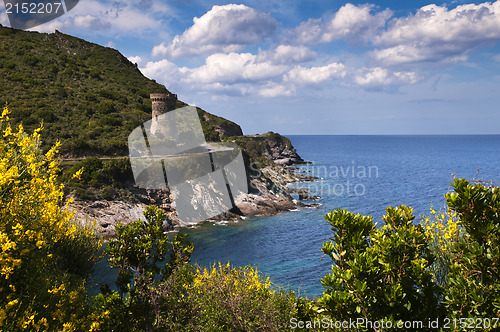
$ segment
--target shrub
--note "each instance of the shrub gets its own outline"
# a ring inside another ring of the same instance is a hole
[[[126,331],[137,330],[145,331],[156,330],[164,326],[164,310],[169,309],[162,306],[165,290],[162,283],[168,280],[171,275],[178,275],[177,271],[181,270],[189,260],[193,247],[186,239],[186,234],[179,234],[170,242],[162,224],[166,221],[166,214],[161,210],[154,207],[148,207],[144,213],[146,221],[138,220],[126,225],[119,224],[116,228],[117,236],[109,241],[109,258],[110,266],[118,268],[118,276],[116,282],[118,292],[110,290],[109,286],[102,287],[102,293],[95,298],[95,308],[99,318],[96,322],[95,328],[103,331],[112,330]],[[170,260],[165,260],[166,254],[170,254]]]
[[[457,213],[448,207],[443,211],[436,212],[432,207],[430,211],[430,216],[424,216],[422,222],[427,235],[430,240],[429,247],[435,259],[430,269],[434,276],[436,281],[444,288],[447,288],[448,276],[450,266],[453,260],[453,250],[456,244],[461,238],[463,235],[463,231],[460,226]]]
[[[195,330],[224,331],[278,331],[287,330],[294,313],[296,299],[293,292],[287,292],[279,288],[272,286],[269,277],[265,277],[255,268],[251,266],[241,267],[231,267],[229,263],[225,265],[219,263],[209,268],[202,268],[198,266],[193,274],[193,281],[191,285],[186,285],[188,301],[193,314],[190,323],[190,329]]]
[[[116,284],[119,291],[112,291],[109,286],[102,287],[102,292],[94,300],[96,321],[93,328],[103,331],[130,331],[134,330],[151,331],[274,331],[288,330],[288,325],[295,311],[295,296],[293,292],[286,292],[271,285],[269,278],[265,278],[254,267],[235,267],[220,264],[205,268],[188,264],[193,247],[186,239],[185,234],[179,234],[170,241],[162,226],[166,219],[163,211],[150,206],[144,213],[146,221],[138,220],[127,225],[117,225],[117,238],[110,240],[109,247],[110,265],[119,269]]]
[[[0,129],[4,137],[0,142],[0,242],[1,246],[0,259],[1,264],[0,277],[0,329],[8,331],[34,330],[87,331],[90,327],[91,312],[85,287],[87,281],[97,260],[101,242],[90,228],[81,226],[73,221],[71,213],[62,205],[63,187],[57,183],[58,163],[55,158],[59,144],[53,147],[44,155],[40,148],[40,127],[31,135],[25,134],[22,125],[14,132],[9,123],[7,108],[4,108],[0,121]]]
[[[445,304],[451,317],[462,318],[475,317],[492,319],[500,317],[500,187],[486,187],[480,183],[472,185],[464,179],[455,179],[453,185],[455,193],[446,193],[445,197],[449,206],[459,217],[459,224],[463,229],[465,233],[457,242],[453,249],[445,300]]]
[[[439,299],[441,292],[439,285],[435,282],[429,268],[434,259],[428,247],[428,239],[422,226],[413,224],[412,209],[405,206],[396,208],[388,207],[383,218],[385,225],[381,228],[375,229],[371,216],[363,216],[339,209],[326,215],[327,222],[331,225],[334,236],[332,240],[324,243],[322,251],[333,260],[332,273],[327,275],[320,281],[326,289],[319,301],[325,313],[335,320],[345,320],[363,318],[373,321],[407,321],[421,320],[426,322],[443,314]]]

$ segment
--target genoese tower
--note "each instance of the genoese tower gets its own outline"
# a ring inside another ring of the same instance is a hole
[[[170,112],[176,108],[177,96],[176,94],[164,94],[157,93],[149,95],[152,102],[152,121],[150,130],[152,134],[156,135],[160,135],[164,137],[171,137],[175,139],[177,138],[178,134],[176,125],[175,116],[161,116]]]

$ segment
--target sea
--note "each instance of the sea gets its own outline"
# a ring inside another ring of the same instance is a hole
[[[297,188],[308,188],[310,196],[319,196],[319,200],[305,204],[320,204],[315,207],[301,207],[291,211],[265,217],[248,217],[237,222],[204,223],[193,228],[182,230],[195,245],[191,261],[207,267],[219,261],[237,266],[254,265],[276,285],[310,298],[320,297],[323,291],[321,280],[331,269],[331,260],[320,251],[324,241],[329,241],[333,234],[323,215],[338,208],[365,215],[371,215],[378,226],[383,224],[382,218],[387,207],[405,205],[414,208],[415,222],[420,222],[423,215],[429,215],[431,207],[437,210],[445,207],[444,194],[453,190],[450,184],[454,177],[490,182],[495,185],[500,185],[500,135],[374,136],[302,136],[288,136],[300,156],[311,163],[297,166],[297,171],[318,177],[317,181],[292,184]],[[98,280],[110,283],[116,278],[116,272],[110,271],[105,264],[100,264]]]
[[[298,171],[318,177],[315,182],[293,184],[298,188],[309,188],[309,195],[321,197],[315,202],[304,202],[320,204],[319,208],[303,207],[273,216],[263,217],[249,217],[236,223],[229,222],[207,223],[185,231],[194,245],[193,262],[206,266],[219,262],[229,262],[235,266],[254,265],[264,274],[270,277],[275,284],[310,298],[321,296],[323,289],[321,279],[331,271],[331,260],[321,252],[322,245],[332,237],[332,231],[323,216],[329,212],[338,208],[365,215],[372,215],[377,225],[383,225],[382,217],[387,207],[405,205],[414,208],[415,222],[420,222],[423,215],[429,215],[431,207],[437,210],[445,207],[444,194],[453,190],[450,184],[454,177],[491,182],[495,185],[500,185],[500,135],[372,136],[302,136],[288,136],[299,155],[311,163],[298,166]]]

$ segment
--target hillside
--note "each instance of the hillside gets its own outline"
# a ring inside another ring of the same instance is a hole
[[[29,133],[43,122],[42,141],[46,150],[58,140],[62,143],[63,170],[60,178],[66,184],[65,195],[75,199],[76,216],[83,221],[96,220],[105,236],[113,236],[116,222],[127,222],[138,219],[147,205],[159,206],[168,214],[170,226],[180,225],[168,190],[148,190],[136,187],[128,157],[127,139],[132,130],[152,117],[152,105],[149,97],[151,93],[170,93],[164,86],[143,76],[137,67],[116,50],[58,32],[51,34],[22,31],[0,26],[0,104],[8,105],[13,123],[22,123]],[[273,214],[296,206],[285,187],[287,182],[299,179],[283,167],[275,164],[294,164],[303,162],[288,139],[272,132],[262,135],[244,136],[239,125],[198,108],[199,117],[207,141],[232,141],[241,147],[247,170],[250,192],[239,206],[239,214],[227,213],[220,218],[237,218],[241,215]],[[80,180],[71,179],[71,175],[83,167],[84,171]],[[177,101],[177,108],[187,104]]]
[[[61,33],[48,34],[11,29],[0,26],[0,103],[3,107],[7,103],[12,113],[11,118],[18,123],[22,122],[29,131],[44,122],[43,140],[46,148],[57,140],[61,140],[63,148],[63,155],[72,157],[96,155],[100,156],[127,155],[127,138],[131,131],[143,122],[151,119],[151,102],[149,98],[150,93],[168,93],[164,86],[143,76],[137,67],[116,50]],[[218,141],[222,135],[242,135],[241,129],[237,124],[199,109],[200,118],[207,140]],[[178,107],[185,105],[182,101],[178,101]]]

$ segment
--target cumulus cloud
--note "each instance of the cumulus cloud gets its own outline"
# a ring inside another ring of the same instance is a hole
[[[261,96],[267,98],[271,98],[283,96],[290,96],[294,95],[296,91],[295,86],[291,85],[292,86],[287,86],[273,82],[271,82],[267,84],[257,93]]]
[[[257,60],[257,56],[250,53],[236,53],[232,52],[228,54],[221,53],[212,55],[207,58],[204,65],[200,67],[191,70],[187,79],[192,82],[211,83],[217,82],[226,83],[253,82],[272,79],[282,74],[286,71],[287,67],[282,65],[275,65],[268,61],[261,62]]]
[[[258,59],[268,60],[276,64],[285,64],[298,63],[307,61],[312,60],[317,57],[317,53],[308,48],[304,46],[278,45],[276,48],[259,52]]]
[[[379,67],[373,67],[375,68],[365,69],[361,73],[354,77],[354,82],[359,85],[365,88],[382,89],[404,84],[412,84],[417,82],[418,80],[417,74],[414,72],[391,72],[385,68]]]
[[[343,78],[347,75],[347,71],[343,64],[335,62],[324,66],[306,67],[299,65],[289,65],[272,63],[260,54],[256,55],[249,53],[232,53],[227,54],[219,53],[207,57],[204,64],[198,67],[179,67],[174,63],[166,59],[144,63],[143,59],[139,57],[129,57],[130,61],[138,63],[141,71],[144,75],[170,87],[177,86],[194,91],[201,92],[201,91],[229,96],[256,95],[268,98],[294,95],[299,87],[303,90],[307,87]]]
[[[337,78],[342,78],[346,76],[346,71],[344,65],[340,63],[332,63],[326,66],[306,68],[298,66],[289,71],[285,76],[284,81],[302,85],[315,84],[321,83],[325,81],[331,80]]]
[[[329,42],[340,39],[359,40],[366,40],[374,35],[380,28],[384,27],[387,21],[393,14],[392,10],[387,9],[380,12],[372,13],[375,6],[371,4],[357,6],[348,3],[339,9],[331,19],[325,22],[320,19],[311,19],[302,23],[292,31],[293,35],[297,36],[296,42],[301,43],[306,43]]]
[[[158,57],[168,57],[175,58],[187,55],[198,55],[210,53],[238,51],[247,45],[257,44],[267,37],[273,34],[277,27],[277,23],[270,15],[243,5],[230,4],[222,6],[213,6],[212,9],[199,18],[195,17],[193,20],[194,24],[181,35],[177,35],[170,44],[164,43],[157,46],[153,49],[152,55]]]
[[[180,80],[184,71],[186,71],[182,68],[180,68],[175,64],[165,59],[158,61],[147,62],[144,66],[140,68],[141,72],[146,76],[152,79],[155,79],[162,83],[167,85],[172,84]],[[128,59],[139,58],[139,60],[143,60],[139,57],[133,57]]]
[[[374,39],[373,44],[380,47],[371,54],[374,58],[387,65],[395,65],[422,62],[453,62],[467,60],[467,52],[478,46],[500,41],[500,0],[493,3],[487,2],[480,4],[470,4],[458,6],[453,9],[433,4],[421,8],[413,15],[393,20],[389,28]]]

